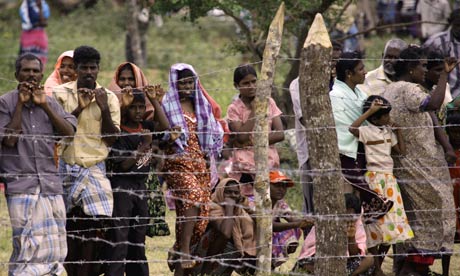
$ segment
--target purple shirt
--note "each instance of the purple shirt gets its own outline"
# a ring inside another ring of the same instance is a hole
[[[14,90],[0,97],[0,173],[6,185],[6,194],[35,194],[39,191],[42,194],[54,195],[63,193],[63,187],[54,162],[54,147],[59,135],[55,130],[47,114],[42,108],[31,103],[25,104],[22,111],[22,134],[19,138],[16,146],[12,148],[2,145],[5,131],[5,126],[9,124],[12,120],[18,99],[18,90]],[[65,119],[75,127],[77,123],[76,118],[72,115],[64,111],[62,107],[51,97],[46,97],[50,108],[59,116]]]

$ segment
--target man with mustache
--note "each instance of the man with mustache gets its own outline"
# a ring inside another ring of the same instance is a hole
[[[43,77],[43,64],[37,56],[30,54],[24,54],[17,59],[15,76],[19,83],[16,89],[0,97],[0,172],[6,184],[6,197],[9,214],[13,231],[13,250],[10,260],[9,275],[60,275],[64,269],[62,263],[66,257],[67,251],[65,221],[66,217],[62,184],[52,157],[56,138],[73,136],[77,122],[75,117],[65,111],[53,98],[46,96],[43,88],[40,84]]]
[[[111,186],[106,174],[105,161],[109,152],[109,147],[115,142],[120,126],[120,109],[118,99],[114,93],[102,87],[96,82],[99,70],[100,55],[97,50],[89,46],[80,46],[74,50],[74,63],[76,68],[77,80],[53,88],[53,95],[66,111],[70,112],[78,118],[78,125],[75,137],[64,142],[60,151],[59,170],[63,179],[66,196],[67,215],[71,219],[67,220],[68,241],[68,254],[65,262],[83,262],[79,264],[71,263],[65,264],[68,276],[79,275],[98,275],[99,266],[90,262],[99,260],[102,243],[95,242],[99,238],[104,238],[105,232],[100,229],[108,222],[106,218],[112,217],[113,205],[113,196]]]
[[[364,92],[368,95],[380,95],[385,89],[388,85],[394,81],[394,71],[393,66],[399,57],[400,52],[405,49],[408,45],[405,41],[396,38],[388,41],[385,46],[384,50],[382,54],[382,63],[379,67],[374,70],[367,73],[365,79],[364,84],[358,86],[359,89]]]

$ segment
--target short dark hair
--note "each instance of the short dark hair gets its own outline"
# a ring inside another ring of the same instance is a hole
[[[385,106],[387,106],[387,108],[382,108],[370,116],[368,117],[368,121],[372,122],[372,121],[380,119],[383,115],[388,114],[389,114],[392,108],[390,103],[389,102],[389,101],[382,97],[377,95],[370,95],[366,100],[363,105],[363,109],[362,112],[364,113],[369,110],[371,106],[373,101],[377,99],[382,101]]]
[[[15,74],[17,75],[21,69],[22,64],[21,64],[23,60],[30,60],[28,61],[34,60],[38,60],[40,65],[40,71],[43,71],[43,64],[41,60],[36,56],[30,53],[26,53],[21,55],[16,59],[15,64]]]
[[[412,45],[407,48],[401,51],[399,58],[394,65],[395,74],[396,78],[399,78],[420,64],[420,59],[421,59],[426,56],[423,49],[418,46],[417,46]]]
[[[347,193],[343,196],[345,196],[345,203],[346,209],[353,209],[355,214],[360,214],[361,212],[361,204],[360,200],[355,194],[351,193]]]
[[[77,66],[82,63],[91,62],[95,62],[99,65],[101,57],[100,58],[100,53],[94,48],[90,46],[83,45],[78,47],[74,50],[74,54],[73,59],[75,65]]]
[[[346,77],[346,71],[353,71],[356,67],[362,60],[362,56],[360,52],[356,51],[352,52],[343,52],[336,64],[336,69],[337,79],[341,81],[345,81]]]
[[[145,96],[143,91],[139,89],[135,88],[132,90],[133,94],[133,103],[135,102],[139,102],[145,104],[146,102]]]
[[[248,75],[254,75],[257,79],[257,73],[253,66],[252,66],[249,64],[245,64],[238,66],[234,71],[233,82],[234,80],[234,85],[238,85],[240,81],[246,77]]]

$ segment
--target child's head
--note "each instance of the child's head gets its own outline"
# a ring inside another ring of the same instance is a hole
[[[348,214],[360,214],[361,212],[361,204],[360,200],[355,194],[351,193],[347,193],[343,196],[345,196],[345,203],[346,209]]]
[[[117,84],[121,89],[129,87],[134,88],[136,87],[136,80],[135,78],[133,69],[130,63],[125,63],[120,69],[119,67],[117,78]]]
[[[126,114],[126,119],[123,121],[126,122],[138,123],[142,122],[144,116],[146,111],[146,105],[144,93],[141,90],[137,89],[133,89],[133,102],[128,106]]]
[[[460,149],[460,111],[456,110],[453,110],[448,112],[446,122],[447,127],[446,128],[447,133],[449,137],[449,140],[454,149]]]
[[[185,70],[178,71],[177,89],[179,94],[179,98],[193,97],[195,90],[195,85],[196,77],[194,73],[190,70],[188,69],[183,69]]]
[[[239,66],[235,69],[234,73],[234,77],[233,79],[235,88],[239,90],[241,96],[244,97],[251,98],[255,97],[257,80],[257,74],[255,68],[248,64]]]
[[[364,113],[369,110],[371,106],[373,101],[377,100],[381,100],[386,107],[387,108],[382,108],[370,116],[369,116],[367,120],[373,124],[377,126],[381,126],[389,124],[390,118],[391,104],[384,98],[380,96],[376,95],[370,95],[364,103],[363,108],[363,113]]]
[[[294,182],[280,171],[270,171],[270,195],[272,202],[273,203],[274,203],[284,198],[286,194],[287,190],[287,188],[293,187],[294,186]]]

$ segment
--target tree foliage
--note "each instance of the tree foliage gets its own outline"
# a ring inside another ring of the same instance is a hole
[[[281,1],[269,0],[258,1],[236,0],[171,0],[169,1],[156,1],[154,7],[155,11],[165,14],[172,12],[176,12],[184,8],[189,9],[185,19],[193,21],[205,15],[213,9],[220,9],[228,16],[233,19],[238,26],[242,35],[241,40],[234,46],[242,52],[250,53],[254,62],[260,61],[262,57],[266,38],[269,25],[273,18]],[[292,58],[289,71],[285,77],[283,87],[287,88],[292,80],[298,75],[300,53],[309,28],[313,20],[316,13],[324,13],[332,3],[343,2],[340,0],[285,0],[286,10],[284,26],[284,37],[282,51],[282,55]],[[282,93],[273,93],[273,96],[282,110],[287,114],[292,114],[292,105],[290,99],[289,93],[285,88]],[[287,41],[295,41],[295,43],[287,43]]]

